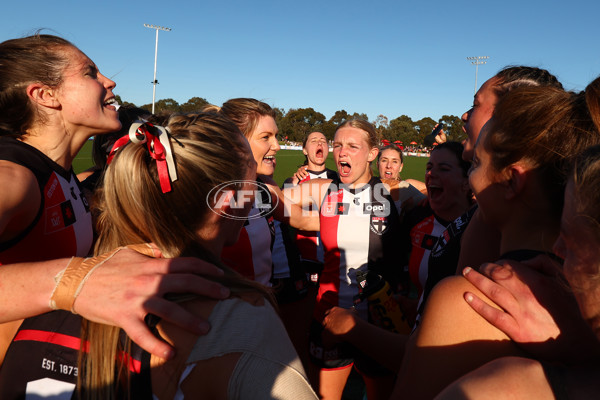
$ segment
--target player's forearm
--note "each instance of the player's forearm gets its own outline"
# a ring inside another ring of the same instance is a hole
[[[54,277],[68,265],[69,258],[38,262],[0,265],[0,311],[0,323],[21,319],[51,311],[49,300],[56,283]]]

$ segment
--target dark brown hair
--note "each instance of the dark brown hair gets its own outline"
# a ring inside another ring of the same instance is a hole
[[[386,150],[393,150],[399,153],[400,161],[402,165],[403,161],[403,153],[399,146],[395,144],[391,143],[393,144],[390,144],[380,148],[379,151],[377,158],[377,162],[379,162],[382,153]]]
[[[526,86],[550,86],[559,89],[563,89],[563,87],[556,77],[546,70],[535,67],[523,66],[506,66],[494,76],[499,79],[493,89],[498,99],[511,90],[517,87]]]
[[[64,50],[70,47],[76,49],[74,45],[68,41],[59,37],[51,35],[37,34],[23,38],[8,40],[0,43],[0,134],[21,136],[31,127],[37,116],[36,109],[27,96],[26,88],[30,83],[38,82],[53,88],[58,87],[62,82],[64,69],[68,66],[69,61]]]
[[[496,171],[501,171],[520,160],[524,160],[536,171],[551,204],[559,215],[562,210],[566,171],[568,166],[575,156],[588,146],[597,143],[600,137],[590,114],[584,92],[577,94],[553,87],[545,86],[525,86],[513,89],[500,99],[488,124],[489,133],[486,138],[484,145],[491,155],[492,165]]]

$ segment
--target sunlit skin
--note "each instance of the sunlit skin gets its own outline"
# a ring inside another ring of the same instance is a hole
[[[261,116],[255,128],[248,138],[249,143],[252,151],[253,156],[257,164],[257,174],[262,175],[271,176],[274,174],[276,163],[275,155],[281,149],[277,139],[278,129],[274,119],[269,116]]]
[[[114,101],[115,96],[112,91],[116,86],[115,82],[102,75],[95,64],[83,53],[75,48],[66,48],[66,52],[70,61],[63,74],[63,80],[60,86],[56,89],[55,96],[59,103],[64,127],[67,133],[72,135],[81,130],[85,130],[89,138],[98,133],[112,132],[120,129],[121,125],[118,118],[118,113]]]
[[[379,173],[381,178],[389,179],[393,179],[400,180],[400,172],[402,171],[403,165],[399,152],[393,149],[387,149],[383,150],[379,157],[378,166]]]
[[[91,136],[119,130],[121,126],[116,109],[112,89],[116,86],[113,81],[100,74],[94,63],[84,54],[75,47],[67,46],[57,50],[64,56],[66,63],[61,75],[61,83],[54,88],[35,81],[31,82],[24,88],[36,112],[32,125],[20,139],[41,151],[47,156],[66,169],[70,169],[73,160],[82,147]]]
[[[563,270],[577,300],[581,314],[592,329],[600,341],[600,282],[597,277],[600,270],[600,249],[597,242],[598,228],[591,226],[592,222],[587,218],[576,211],[577,201],[575,197],[573,181],[569,181],[565,194],[565,202],[561,222],[560,234],[554,245],[553,251],[564,259]]]
[[[352,188],[360,187],[369,182],[371,177],[370,162],[376,158],[379,150],[375,147],[370,147],[367,141],[367,133],[361,129],[349,126],[337,130],[334,140],[333,149],[334,160],[336,164],[341,182]]]
[[[470,206],[469,194],[470,192],[468,180],[463,171],[455,155],[450,150],[444,149],[432,151],[430,158],[426,166],[425,185],[426,183],[429,202],[432,209],[438,216],[448,221],[454,220],[464,213]]]
[[[493,76],[482,85],[475,95],[472,107],[462,115],[461,119],[464,123],[463,130],[468,136],[462,143],[464,147],[462,158],[466,161],[471,161],[474,154],[474,147],[481,130],[484,125],[491,117],[498,99],[493,89],[499,83],[499,78]]]
[[[319,171],[325,169],[325,164],[329,151],[327,140],[324,134],[319,132],[313,132],[309,135],[302,153],[307,156],[308,162],[307,166],[310,171]]]

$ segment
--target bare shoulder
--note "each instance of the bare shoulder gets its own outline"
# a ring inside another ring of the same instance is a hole
[[[446,345],[460,343],[475,340],[509,340],[505,334],[491,325],[471,308],[464,299],[464,294],[470,291],[494,306],[497,307],[462,276],[451,276],[441,281],[432,291],[428,299],[423,315],[418,339],[420,344],[426,342],[430,344]]]
[[[21,232],[34,220],[40,205],[41,199],[41,195],[35,174],[27,168],[9,161],[0,160],[0,187],[9,188],[11,190],[2,190],[0,193],[0,241],[4,241],[16,236]]]
[[[37,188],[37,181],[35,176],[31,170],[24,166],[5,160],[0,160],[0,183],[5,184],[9,184],[12,190],[8,191],[3,191],[4,194],[6,192],[11,193],[16,190],[20,192],[31,187]]]

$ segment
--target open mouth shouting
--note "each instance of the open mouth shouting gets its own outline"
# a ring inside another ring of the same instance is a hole
[[[429,198],[430,201],[435,202],[439,200],[443,195],[444,190],[443,186],[439,186],[434,184],[428,184],[427,187]]]
[[[338,164],[338,170],[339,174],[341,177],[345,177],[349,176],[352,168],[351,166],[348,162],[344,161],[340,161]]]
[[[319,159],[323,159],[323,155],[324,153],[322,147],[318,147],[315,153],[315,158]]]

